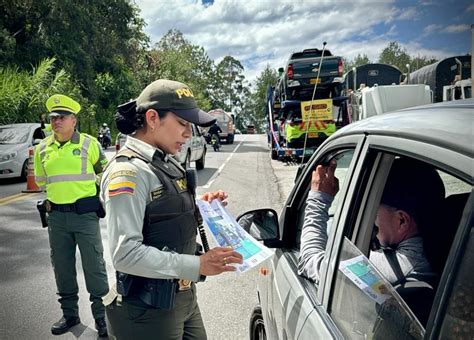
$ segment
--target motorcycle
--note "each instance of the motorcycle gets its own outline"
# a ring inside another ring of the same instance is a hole
[[[210,143],[214,150],[215,151],[219,151],[220,149],[220,144],[219,137],[215,134],[214,133],[211,137]]]
[[[104,133],[99,133],[98,138],[99,143],[100,143],[103,148],[103,149],[107,149],[111,144],[110,140],[107,135],[102,134]]]

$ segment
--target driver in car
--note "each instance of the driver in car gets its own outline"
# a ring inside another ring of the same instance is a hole
[[[444,197],[445,193],[442,181],[435,169],[418,161],[403,158],[395,159],[387,180],[375,221],[378,231],[376,236],[381,246],[394,252],[402,273],[406,277],[428,274],[433,274],[425,255],[421,233],[430,223],[430,219],[439,203]],[[328,166],[318,165],[312,174],[311,189],[308,195],[304,222],[302,230],[300,255],[298,264],[299,274],[318,282],[320,277],[319,272],[324,257],[328,238],[327,229],[327,223],[329,219],[329,209],[339,188],[338,180],[334,175],[337,164],[333,159]],[[392,285],[399,281],[396,272],[383,250],[379,249],[375,251],[370,251],[369,259],[373,264]]]

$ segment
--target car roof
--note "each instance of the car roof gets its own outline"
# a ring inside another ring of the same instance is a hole
[[[473,157],[474,153],[473,149],[474,141],[473,131],[474,113],[474,98],[454,101],[425,105],[409,108],[385,114],[375,116],[356,122],[350,124],[338,131],[333,135],[335,138],[343,136],[356,134],[383,135],[401,137],[425,142],[454,150],[460,153]]]
[[[28,127],[32,128],[36,128],[42,126],[38,123],[18,123],[14,124],[11,124],[1,125],[0,128],[13,127],[24,127],[28,128]]]

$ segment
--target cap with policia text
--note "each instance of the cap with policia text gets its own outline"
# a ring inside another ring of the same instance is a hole
[[[46,102],[46,107],[50,113],[50,117],[53,116],[76,114],[81,110],[80,104],[71,98],[67,96],[59,94],[55,94],[49,98]]]
[[[149,109],[155,109],[161,111],[171,111],[181,118],[197,125],[205,127],[213,125],[216,120],[213,116],[198,108],[192,90],[186,85],[180,82],[163,79],[159,79],[148,85],[142,92],[136,100],[137,111],[142,112]]]

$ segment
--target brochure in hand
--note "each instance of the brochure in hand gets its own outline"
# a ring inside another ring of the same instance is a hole
[[[242,228],[224,207],[219,200],[215,200],[210,203],[201,200],[197,200],[197,204],[207,228],[209,232],[218,245],[222,247],[231,247],[243,256],[243,263],[236,266],[238,272],[244,272],[256,266],[264,261],[268,258],[273,255],[272,251],[256,240]]]

